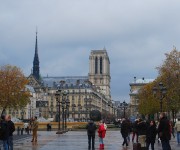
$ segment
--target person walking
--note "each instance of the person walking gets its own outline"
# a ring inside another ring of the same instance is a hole
[[[100,144],[99,147],[100,149],[104,149],[104,143],[103,139],[105,138],[106,133],[106,129],[105,129],[103,121],[100,121],[98,131],[99,140]]]
[[[3,115],[1,116],[0,125],[0,140],[2,140],[3,144],[3,150],[8,150],[8,144],[9,132],[8,125],[5,119],[5,115]]]
[[[146,140],[145,142],[146,138],[147,124],[144,120],[141,119],[140,118],[137,126],[138,132],[138,141],[141,145],[141,147],[144,147],[142,148],[146,147]]]
[[[149,146],[151,145],[151,149],[154,150],[154,146],[157,132],[156,125],[155,121],[150,121],[150,123],[147,129],[146,138],[146,146],[147,150],[149,150]]]
[[[88,149],[91,149],[91,145],[92,145],[92,149],[96,148],[95,147],[95,133],[97,128],[95,123],[91,120],[87,125],[86,127],[87,131],[88,139]]]
[[[132,137],[132,141],[134,144],[135,135],[136,137],[136,143],[138,143],[138,135],[137,128],[138,120],[135,120],[135,121],[132,126],[132,132],[133,132]]]
[[[171,133],[170,122],[167,118],[165,113],[161,113],[160,116],[160,122],[158,128],[158,133],[161,140],[162,148],[164,150],[171,150],[171,147],[169,142],[171,138]]]
[[[126,119],[124,119],[122,120],[121,129],[121,133],[124,140],[122,145],[123,147],[126,143],[126,148],[128,145],[127,139],[129,132],[129,125]]]
[[[37,120],[37,117],[35,116],[32,123],[32,133],[33,131],[32,141],[30,142],[35,142],[33,141],[37,142],[37,136],[38,124],[39,124]]]
[[[7,123],[9,132],[8,142],[8,146],[9,150],[13,150],[13,133],[15,130],[15,126],[13,122],[11,120],[11,116],[9,115],[7,115],[6,118]]]
[[[174,128],[177,132],[177,143],[180,144],[180,116],[175,124]]]

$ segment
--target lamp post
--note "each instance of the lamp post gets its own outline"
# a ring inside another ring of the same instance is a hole
[[[65,118],[65,111],[64,113],[65,107],[65,102],[63,98],[61,103],[62,109],[62,131],[64,134],[65,128],[65,124],[64,126],[65,120],[64,122]]]
[[[62,91],[61,90],[57,90],[59,91],[56,91],[55,97],[56,95],[56,101],[58,104],[58,113],[59,111],[58,120],[58,132],[57,130],[56,134],[61,134],[64,132],[61,131],[60,118],[61,120],[60,113],[60,96]]]
[[[78,112],[79,110],[78,114],[79,112],[78,117],[79,123],[81,119],[81,115],[82,111],[81,112],[82,108],[81,104],[78,104]]]
[[[69,107],[70,103],[69,99],[66,99],[65,104],[66,104],[65,117],[65,132],[68,132],[67,127],[67,120],[69,111]]]
[[[160,95],[159,100],[160,98],[160,112],[164,111],[163,110],[162,106],[163,102],[163,98],[164,98],[167,91],[167,89],[163,84],[161,81],[158,86],[159,87],[153,87],[153,91],[154,95],[157,95],[158,91]]]
[[[88,108],[87,104],[88,102],[88,98],[84,98],[85,103],[86,107],[86,122],[88,120],[87,116],[88,112]]]
[[[21,113],[21,120],[25,119],[24,118],[24,110],[22,108]]]
[[[76,105],[74,104],[72,104],[72,117],[74,120],[75,122],[75,111]]]
[[[127,117],[126,116],[126,110],[128,107],[128,105],[125,101],[125,99],[121,104],[120,102],[120,106],[117,107],[123,109],[123,118]]]

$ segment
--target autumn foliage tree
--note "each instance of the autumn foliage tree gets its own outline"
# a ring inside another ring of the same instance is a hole
[[[154,81],[153,83],[150,83],[146,85],[142,88],[140,90],[138,95],[139,103],[139,112],[144,115],[152,114],[156,114],[154,113],[158,112],[159,108],[159,104],[156,98],[153,96],[152,89],[154,85]]]
[[[159,72],[158,80],[161,80],[163,83],[167,88],[167,92],[166,96],[167,100],[167,111],[171,111],[172,113],[173,114],[179,111],[180,109],[180,52],[175,48],[168,54],[164,54],[166,55],[166,59],[163,63],[162,65],[157,68]]]
[[[158,67],[157,67],[159,74],[157,78],[154,82],[150,83],[145,86],[139,91],[139,96],[138,94],[139,100],[139,111],[140,113],[145,115],[149,114],[153,114],[159,111],[160,105],[158,97],[160,97],[160,95],[154,96],[152,91],[153,87],[158,85],[159,82],[162,82],[167,89],[167,91],[166,95],[163,100],[163,111],[172,111],[172,114],[178,112],[180,109],[180,52],[175,48],[169,53],[167,53],[165,54],[166,58],[162,65]]]
[[[19,68],[15,66],[7,65],[3,65],[5,66],[0,66],[0,107],[2,111],[2,115],[7,108],[12,108],[16,109],[21,108],[27,105],[27,102],[28,104],[30,94],[29,93],[26,89],[26,86],[28,82],[27,78],[25,77],[20,68]]]

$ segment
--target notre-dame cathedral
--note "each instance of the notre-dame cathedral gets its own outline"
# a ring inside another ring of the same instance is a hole
[[[89,118],[89,114],[91,110],[97,110],[101,111],[105,115],[114,113],[113,106],[111,98],[110,85],[111,80],[110,71],[110,62],[108,54],[105,48],[101,50],[92,50],[89,57],[89,72],[87,76],[71,76],[49,77],[40,77],[40,65],[38,53],[38,48],[37,31],[36,33],[35,51],[33,65],[33,69],[30,76],[28,77],[29,81],[29,85],[35,89],[35,95],[34,100],[36,104],[36,115],[48,118],[52,118],[56,119],[58,112],[57,93],[56,95],[57,90],[63,91],[67,91],[66,99],[70,102],[68,107],[69,119],[80,121],[78,120],[84,120]],[[35,114],[28,114],[31,116]]]

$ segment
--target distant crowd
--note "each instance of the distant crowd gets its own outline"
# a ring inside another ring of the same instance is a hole
[[[159,119],[159,121],[155,122],[154,120],[148,121],[147,121],[140,119],[135,120],[135,121],[132,125],[129,120],[125,119],[123,119],[121,126],[121,132],[123,139],[124,137],[123,147],[124,145],[128,146],[128,141],[130,141],[130,134],[132,131],[132,139],[134,150],[135,148],[136,147],[140,147],[148,150],[150,145],[151,147],[151,149],[154,150],[154,146],[156,139],[156,135],[158,138],[158,143],[161,142],[163,150],[171,150],[170,141],[172,136],[175,138],[174,132],[176,129],[177,133],[177,143],[180,144],[180,117],[178,120],[175,124],[168,120],[165,113],[161,113]]]
[[[180,144],[180,118],[178,118],[178,121],[174,124],[170,121],[168,120],[166,115],[165,113],[161,113],[159,117],[159,121],[156,122],[153,120],[148,121],[140,119],[136,119],[134,123],[131,123],[130,120],[126,119],[122,119],[120,132],[121,132],[123,139],[122,147],[123,146],[129,147],[129,142],[132,141],[133,145],[133,150],[141,150],[146,149],[144,150],[148,150],[151,145],[151,149],[154,150],[154,145],[156,141],[158,138],[157,142],[162,144],[162,150],[171,150],[170,142],[171,138],[172,137],[176,138],[174,133],[176,130],[177,134],[177,144]],[[88,145],[89,149],[94,149],[95,133],[97,128],[94,122],[90,121],[86,127],[88,136]],[[107,126],[102,120],[99,124],[98,131],[99,140],[100,144],[99,147],[100,149],[104,149],[104,143],[103,139],[104,139],[106,134]],[[132,132],[132,140],[130,136]]]

